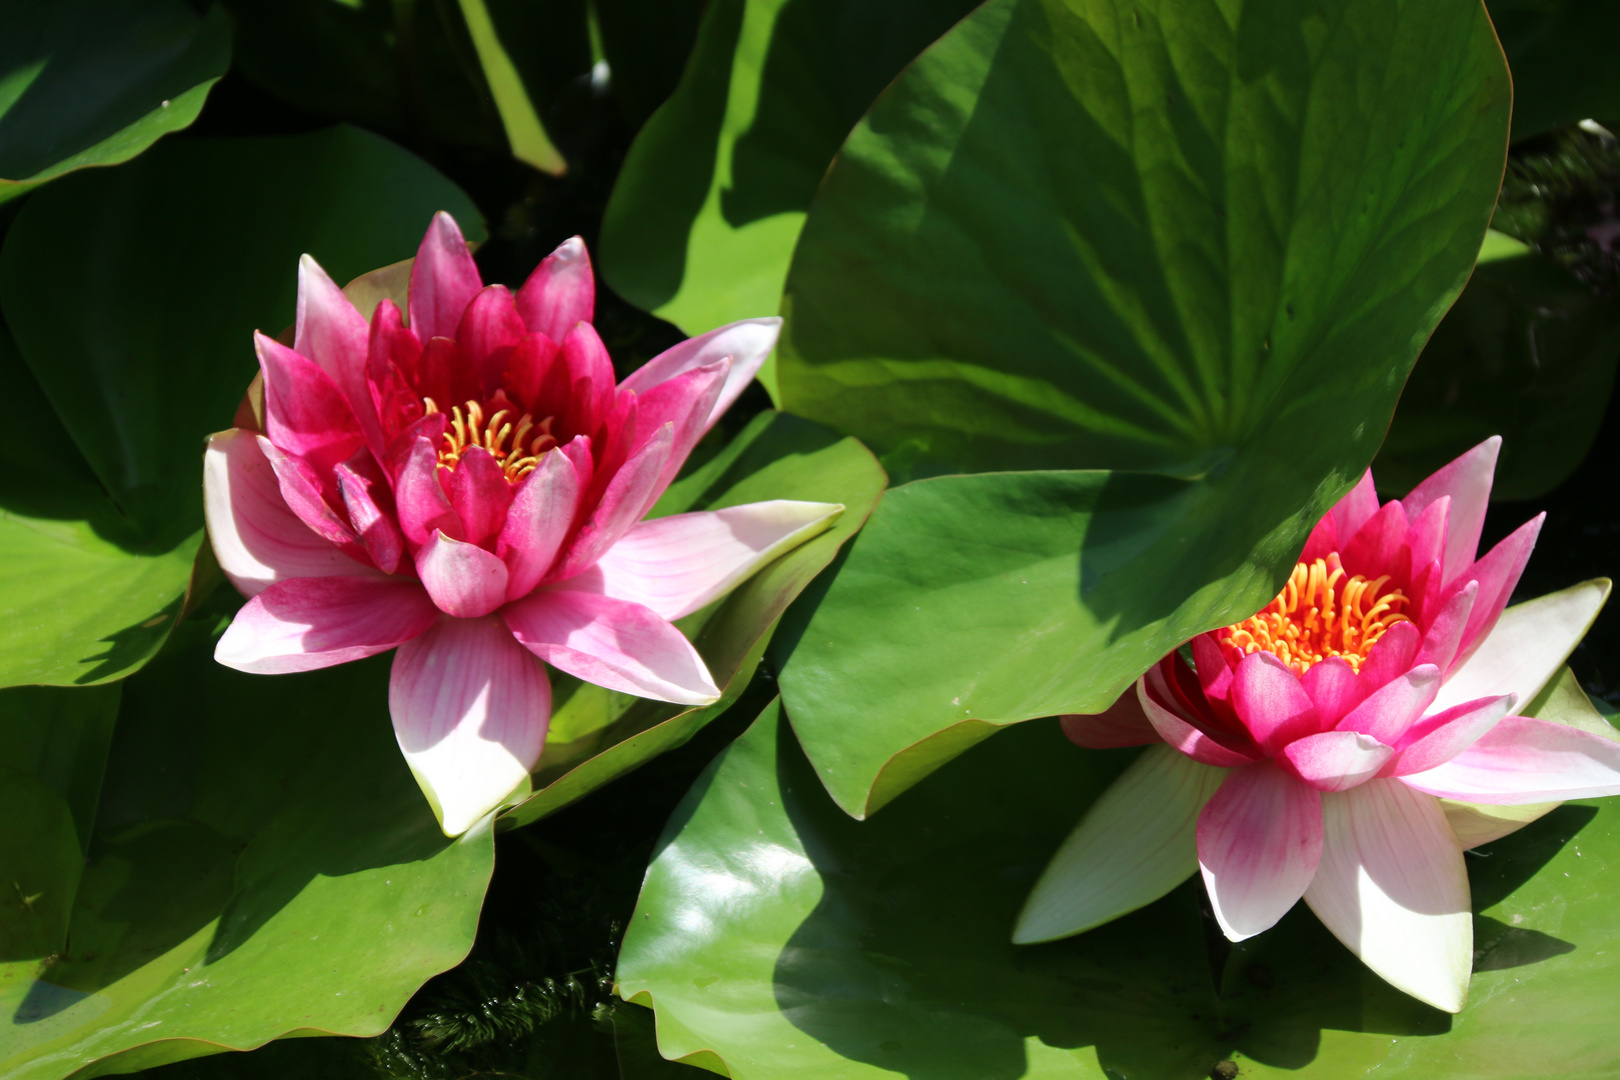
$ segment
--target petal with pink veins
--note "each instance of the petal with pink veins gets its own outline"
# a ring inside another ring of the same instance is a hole
[[[1443,562],[1444,568],[1443,582],[1448,585],[1472,565],[1479,544],[1501,440],[1500,436],[1493,436],[1465,453],[1423,481],[1402,501],[1408,513],[1415,518],[1432,503],[1442,498],[1450,498]]]
[[[1474,654],[1449,675],[1431,709],[1441,711],[1470,700],[1514,692],[1522,703],[1532,701],[1561,667],[1592,624],[1610,592],[1608,579],[1596,579],[1507,608]]]
[[[278,674],[318,669],[367,657],[401,645],[425,632],[439,614],[418,582],[394,578],[328,577],[288,579],[269,586],[242,607],[215,647],[215,660],[231,668],[257,674]]]
[[[1424,665],[1415,668],[1381,687],[1343,718],[1337,725],[1337,730],[1362,732],[1389,746],[1396,745],[1409,728],[1419,719],[1434,701],[1440,689],[1440,672],[1434,665]]]
[[[1321,794],[1267,760],[1233,771],[1206,804],[1198,818],[1196,835],[1199,866],[1218,923],[1229,941],[1242,941],[1271,927],[1300,899],[1314,874],[1322,848]]]
[[[343,395],[368,442],[381,445],[381,434],[366,377],[367,361],[370,345],[370,328],[366,319],[312,257],[306,254],[300,258],[294,344],[293,350],[317,364],[331,379]]]
[[[507,600],[516,600],[526,595],[536,587],[550,568],[572,526],[581,494],[580,479],[571,459],[562,449],[545,454],[536,468],[517,489],[500,534],[497,551],[507,564],[509,572]]]
[[[578,588],[645,606],[672,621],[697,610],[728,592],[768,562],[829,528],[843,510],[843,505],[785,500],[775,500],[714,510],[673,515],[641,522],[631,528],[595,565],[596,572],[560,583],[559,588]]]
[[[1360,784],[1376,776],[1394,754],[1393,748],[1362,732],[1346,730],[1324,732],[1298,740],[1285,747],[1278,759],[1285,769],[1300,780],[1321,792],[1338,792]]]
[[[438,453],[426,438],[419,438],[413,442],[408,456],[396,475],[395,496],[399,523],[406,538],[414,545],[426,544],[437,530],[457,539],[463,537],[460,519],[453,509],[438,479]]]
[[[411,270],[408,305],[410,326],[423,343],[435,337],[453,338],[466,308],[483,287],[482,279],[458,225],[449,214],[442,211],[435,214],[419,248]]]
[[[1227,770],[1201,764],[1167,746],[1149,747],[1103,792],[1053,856],[1025,902],[1012,934],[1014,943],[1027,944],[1067,937],[1103,924],[1161,898],[1199,870],[1195,834],[1200,811],[1228,775]]]
[[[637,423],[652,428],[667,422],[673,425],[673,444],[659,484],[666,487],[673,480],[693,448],[707,429],[707,420],[724,386],[730,362],[723,358],[715,363],[685,372],[655,386],[638,396]]]
[[[1545,517],[1543,513],[1533,518],[1496,545],[1474,565],[1463,572],[1463,578],[1478,581],[1479,594],[1465,628],[1458,656],[1464,663],[1491,633],[1526,566]]]
[[[1137,681],[1136,688],[1139,703],[1149,721],[1162,739],[1179,752],[1207,765],[1223,768],[1236,768],[1252,763],[1256,758],[1222,744],[1156,699],[1149,689],[1149,682],[1155,673],[1151,668],[1148,674]]]
[[[1234,676],[1232,703],[1244,725],[1257,742],[1270,753],[1275,753],[1289,742],[1320,730],[1320,721],[1310,698],[1302,686],[1298,677],[1269,652],[1258,651],[1248,655],[1238,664]]]
[[[1517,700],[1514,694],[1478,699],[1426,717],[1406,733],[1402,739],[1396,756],[1383,771],[1384,776],[1401,776],[1431,769],[1452,759],[1487,733],[1511,711]]]
[[[1469,581],[1449,598],[1430,622],[1414,662],[1421,664],[1433,664],[1443,673],[1448,672],[1460,649],[1465,630],[1478,597],[1478,582]]]
[[[1472,960],[1472,922],[1469,887],[1462,854],[1437,800],[1410,789],[1400,780],[1376,779],[1346,791],[1323,796],[1323,853],[1315,877],[1304,894],[1307,903],[1331,932],[1377,974],[1401,991],[1446,1012],[1459,1013],[1466,998]]]
[[[700,656],[677,628],[644,606],[589,593],[545,588],[506,607],[502,613],[518,642],[548,663],[587,682],[641,697],[687,705],[707,705],[721,696]]]
[[[317,468],[328,469],[353,454],[363,440],[347,400],[332,379],[312,361],[258,333],[254,341],[264,377],[266,436],[284,452],[310,460]]]
[[[594,315],[594,276],[586,247],[581,237],[575,236],[563,242],[535,268],[517,294],[517,308],[529,331],[542,333],[559,342],[580,322],[591,323]]]
[[[1301,684],[1315,706],[1321,725],[1332,727],[1365,699],[1368,690],[1349,663],[1337,656],[1314,663],[1301,679]]]
[[[415,563],[422,585],[437,606],[443,611],[458,618],[473,619],[489,614],[505,602],[508,580],[507,565],[494,553],[472,544],[453,539],[437,529],[416,555]]]
[[[556,579],[566,579],[592,566],[642,518],[661,492],[660,480],[664,464],[671,450],[673,438],[673,425],[665,424],[635,452],[613,475],[591,514],[579,530],[563,557],[561,570],[553,575]]]
[[[352,526],[361,544],[379,570],[390,574],[396,571],[404,549],[404,538],[391,514],[384,509],[379,500],[391,501],[387,483],[368,451],[362,449],[349,461],[338,465],[334,472]]]
[[[229,580],[243,595],[251,598],[281,579],[335,576],[383,577],[381,572],[353,559],[305,525],[287,506],[274,471],[252,432],[234,429],[210,437],[205,455],[204,504],[208,532],[217,560]]]
[[[447,835],[460,835],[493,810],[525,780],[541,754],[551,715],[551,692],[543,664],[516,643],[498,618],[462,619],[441,618],[429,631],[400,649],[393,663],[389,693],[389,706],[399,747]]]
[[[1067,714],[1059,717],[1062,730],[1073,743],[1089,749],[1110,749],[1152,744],[1163,741],[1144,711],[1134,686],[1128,689],[1104,712],[1096,714]]]
[[[304,524],[323,538],[362,561],[365,556],[346,514],[340,514],[327,499],[327,492],[322,489],[320,478],[308,462],[284,452],[263,436],[257,436],[256,441],[262,454],[274,470],[284,502]],[[337,495],[335,479],[333,495]]]
[[[1470,803],[1508,805],[1620,795],[1620,743],[1564,724],[1509,715],[1450,760],[1434,768],[1400,777],[1401,782],[1429,794]]]
[[[728,357],[731,364],[724,387],[704,425],[705,432],[726,411],[753,379],[776,344],[781,325],[780,317],[772,316],[735,322],[682,342],[654,358],[623,381],[621,388],[643,395],[653,387],[682,373]]]
[[[461,536],[470,543],[491,547],[505,524],[513,497],[513,490],[502,467],[488,451],[481,447],[473,446],[463,452],[448,479],[448,499],[462,526]]]

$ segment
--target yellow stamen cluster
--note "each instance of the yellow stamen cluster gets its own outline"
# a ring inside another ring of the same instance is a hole
[[[549,416],[538,422],[527,411],[513,421],[517,409],[499,389],[487,404],[471,400],[451,409],[449,429],[444,434],[438,454],[438,466],[453,469],[467,450],[475,446],[485,449],[502,468],[509,483],[516,483],[537,467],[543,454],[559,445],[550,430],[555,417]],[[427,414],[442,412],[433,398],[425,397],[422,401]]]
[[[1337,655],[1357,671],[1382,635],[1397,623],[1410,621],[1404,611],[1410,601],[1398,588],[1383,592],[1388,575],[1369,580],[1361,575],[1347,576],[1336,556],[1330,556],[1332,566],[1326,558],[1297,564],[1282,592],[1260,613],[1219,632],[1218,640],[1247,654],[1262,650],[1272,653],[1300,677],[1314,664]]]

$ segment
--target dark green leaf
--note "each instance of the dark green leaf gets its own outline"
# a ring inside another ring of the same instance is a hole
[[[1383,1075],[1519,1080],[1554,1076],[1606,1077],[1620,1065],[1610,1019],[1620,1004],[1620,923],[1610,899],[1620,883],[1620,825],[1613,810],[1571,805],[1470,857],[1479,948],[1471,1006],[1454,1019],[1402,995],[1367,971],[1300,904],[1279,926],[1231,950],[1210,947],[1195,882],[1104,928],[1057,943],[1017,948],[1008,940],[1015,915],[1050,852],[1132,753],[1079,751],[1049,722],[1008,731],[940,770],[873,822],[852,822],[829,800],[774,706],[701,777],[667,828],[627,933],[618,973],[621,994],[657,1008],[660,1049],[667,1056],[727,1069],[736,1080],[864,1080],[900,1074],[932,1080],[1104,1080],[1109,1077],[1204,1080],[1221,1061],[1235,1062],[1244,1077],[1344,1078]]]
[[[707,7],[685,75],[672,97],[643,128],[626,161],[602,222],[601,261],[603,275],[624,297],[695,334],[728,322],[776,311],[791,254],[812,195],[844,138],[878,93],[912,58],[974,5],[966,0],[716,0]]]
[[[212,85],[225,73],[230,61],[230,26],[221,10],[200,16],[182,0],[5,0],[0,6],[0,195],[2,202],[24,185],[36,184],[86,166],[117,164],[131,159],[167,133],[189,126],[197,117]]]
[[[97,1062],[97,1071],[126,1071],[230,1048],[247,1049],[292,1031],[376,1035],[424,979],[459,962],[471,943],[492,863],[491,831],[484,827],[456,840],[445,839],[395,745],[386,709],[387,660],[374,660],[304,675],[265,677],[240,674],[212,662],[213,639],[203,626],[188,624],[179,643],[126,684],[88,860],[72,911],[68,950],[56,957],[40,952],[0,968],[0,1013],[9,1025],[0,1055],[0,1072],[20,1080],[53,1080]]]
[[[278,333],[293,320],[298,256],[308,251],[339,281],[410,255],[434,210],[450,209],[474,238],[482,234],[476,209],[459,189],[416,158],[374,135],[342,126],[298,137],[186,141],[167,144],[120,169],[89,172],[60,181],[32,196],[8,232],[0,258],[0,303],[18,350],[0,335],[0,381],[20,426],[0,454],[6,476],[0,484],[0,600],[0,684],[90,682],[126,675],[156,650],[180,608],[201,529],[201,450],[207,433],[226,428],[255,369],[251,332]]]
[[[1391,492],[1403,492],[1464,451],[1494,434],[1504,437],[1492,494],[1495,499],[1528,499],[1544,495],[1564,481],[1584,459],[1602,423],[1620,353],[1620,311],[1548,257],[1529,253],[1480,263],[1466,289],[1436,329],[1412,373],[1374,467],[1379,483]]]
[[[512,825],[527,825],[682,743],[724,712],[744,692],[781,613],[862,525],[883,491],[885,475],[864,447],[797,418],[770,412],[759,415],[719,453],[673,485],[652,512],[658,516],[780,498],[842,503],[847,508],[832,528],[767,565],[727,596],[678,623],[697,647],[724,696],[711,706],[689,709],[621,694],[565,677],[557,679],[556,702],[545,751],[534,776],[536,792],[501,820]]]
[[[1620,73],[1614,62],[1614,47],[1620,39],[1620,8],[1606,0],[1485,0],[1506,54],[1514,81],[1513,139],[1519,140],[1558,126],[1589,118],[1620,119]]]
[[[615,98],[631,123],[638,128],[674,92],[694,48],[706,0],[596,0],[595,9]]]
[[[788,408],[864,440],[900,475],[1052,468],[1133,470],[942,478],[891,494],[815,609],[796,608],[782,693],[812,760],[846,809],[864,814],[989,729],[962,722],[1008,723],[1063,711],[1100,711],[1151,662],[1194,634],[1259,609],[1281,584],[1309,529],[1370,462],[1416,352],[1467,279],[1492,207],[1506,140],[1508,79],[1490,25],[1474,0],[1342,0],[1311,6],[1264,0],[1221,8],[1163,0],[1125,9],[1097,0],[991,0],[947,34],[900,76],[849,138],[815,200],[790,271],[777,379]]]

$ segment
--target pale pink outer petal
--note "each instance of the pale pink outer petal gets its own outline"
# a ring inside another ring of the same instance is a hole
[[[1509,693],[1516,694],[1522,703],[1533,700],[1560,668],[1591,625],[1611,591],[1608,579],[1596,579],[1507,608],[1487,637],[1464,663],[1450,674],[1430,710],[1435,713],[1473,699]]]
[[[1459,754],[1435,768],[1400,777],[1400,781],[1422,792],[1470,803],[1509,805],[1620,795],[1620,743],[1564,724],[1515,716],[1506,717]]]
[[[557,668],[590,683],[637,696],[686,705],[708,705],[721,696],[701,657],[677,628],[644,606],[589,593],[543,588],[504,608],[502,614],[520,644]]]
[[[1419,719],[1434,701],[1440,689],[1440,672],[1434,665],[1422,665],[1394,679],[1372,694],[1342,719],[1337,726],[1338,730],[1361,732],[1391,747]]]
[[[1152,744],[1163,741],[1144,711],[1134,685],[1129,688],[1104,712],[1096,714],[1067,714],[1059,717],[1061,727],[1065,735],[1079,746],[1091,749],[1110,749]]]
[[[1488,806],[1441,800],[1441,805],[1446,815],[1448,825],[1464,850],[1479,846],[1515,832],[1564,804],[1556,802],[1510,806]]]
[[[620,384],[620,388],[643,394],[654,386],[684,372],[729,357],[731,365],[723,388],[702,429],[706,431],[731,406],[757,373],[776,344],[782,321],[779,316],[743,320],[726,325],[683,342],[664,352],[630,375]]]
[[[672,482],[694,447],[708,428],[708,420],[725,382],[730,360],[723,358],[714,363],[690,370],[656,385],[638,396],[636,423],[650,429],[667,422],[673,425],[672,447],[659,480],[659,495]]]
[[[480,547],[448,537],[441,530],[436,530],[416,556],[415,563],[422,585],[439,609],[458,618],[473,619],[492,613],[505,602],[508,582],[508,567],[497,555]]]
[[[581,495],[581,484],[573,462],[564,452],[545,453],[540,463],[517,490],[500,535],[498,548],[509,569],[507,600],[516,600],[526,595],[536,587],[550,568],[571,527]]]
[[[308,528],[286,505],[274,471],[257,442],[257,434],[238,428],[210,436],[204,460],[204,508],[209,534],[217,560],[229,580],[244,596],[252,597],[279,580],[333,576],[385,577],[380,571],[356,561]]]
[[[1229,773],[1200,763],[1165,745],[1147,748],[1092,805],[1049,862],[1026,901],[1014,928],[1013,942],[1027,944],[1070,936],[1103,924],[1161,898],[1198,870],[1195,832],[1199,813]]]
[[[460,835],[493,810],[524,781],[541,754],[551,715],[551,689],[542,663],[516,643],[497,617],[472,620],[441,618],[432,629],[401,648],[393,663],[388,702],[399,747],[447,835]]]
[[[579,322],[592,323],[594,310],[594,276],[586,247],[581,237],[575,236],[563,242],[535,268],[516,296],[517,309],[529,331],[545,333],[553,341],[561,342]]]
[[[1286,761],[1288,768],[1302,781],[1321,792],[1337,792],[1360,784],[1376,775],[1394,755],[1394,749],[1372,737],[1357,731],[1329,731],[1298,740],[1284,748],[1281,758]]]
[[[786,500],[774,500],[709,511],[686,513],[645,521],[634,526],[596,563],[595,571],[560,583],[559,588],[582,589],[645,606],[669,621],[694,612],[726,593],[770,561],[829,528],[843,510],[843,505]]]
[[[399,578],[327,577],[287,579],[267,587],[242,607],[215,647],[215,660],[231,668],[257,674],[276,674],[313,670],[367,657],[394,648],[424,633],[439,614],[418,582]]]
[[[1411,789],[1398,779],[1376,779],[1343,792],[1323,796],[1323,852],[1315,877],[1305,892],[1305,900],[1330,931],[1378,975],[1403,992],[1449,1013],[1460,1012],[1466,998],[1472,960],[1472,921],[1468,880],[1462,853],[1437,800]]]
[[[1154,673],[1152,668],[1149,673],[1138,680],[1136,686],[1138,700],[1149,721],[1162,739],[1179,752],[1207,765],[1224,768],[1233,768],[1251,764],[1255,759],[1243,753],[1227,748],[1205,734],[1185,719],[1155,701],[1148,689],[1147,680]]]
[[[1236,667],[1231,698],[1239,717],[1256,741],[1269,752],[1275,753],[1291,740],[1316,732],[1319,718],[1313,703],[1295,674],[1270,652],[1258,651],[1244,657]]]
[[[1516,704],[1516,697],[1510,694],[1491,698],[1482,698],[1427,717],[1407,736],[1395,757],[1381,772],[1387,776],[1400,776],[1428,770],[1450,760],[1474,743],[1504,718]]]
[[[459,227],[447,212],[436,213],[422,241],[411,270],[408,306],[410,327],[424,345],[434,336],[453,337],[467,306],[482,288],[482,280]]]
[[[1217,921],[1228,939],[1239,942],[1271,927],[1301,898],[1315,871],[1322,847],[1321,794],[1284,771],[1273,762],[1265,761],[1232,771],[1199,815],[1196,837],[1200,869]]]
[[[1449,497],[1451,501],[1447,524],[1447,537],[1443,560],[1443,584],[1449,584],[1473,563],[1479,544],[1501,440],[1500,436],[1492,436],[1442,468],[1418,485],[1402,502],[1409,516],[1414,519],[1432,503],[1443,497]]]
[[[369,445],[381,446],[383,441],[381,429],[365,378],[370,333],[368,322],[311,256],[305,254],[300,258],[294,350],[318,364],[332,379],[347,400]]]

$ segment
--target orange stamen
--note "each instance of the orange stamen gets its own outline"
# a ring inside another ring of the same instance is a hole
[[[1336,553],[1296,565],[1281,593],[1262,612],[1218,632],[1218,641],[1245,654],[1264,650],[1273,654],[1300,677],[1313,665],[1331,657],[1341,657],[1356,672],[1384,633],[1397,623],[1411,621],[1404,612],[1410,601],[1399,589],[1384,590],[1389,575],[1370,580],[1360,575],[1346,576]]]
[[[502,468],[509,483],[517,483],[538,466],[542,455],[559,445],[551,433],[552,415],[536,422],[531,414],[524,412],[515,422],[510,419],[518,411],[502,390],[498,390],[488,402],[470,401],[452,408],[449,428],[443,436],[438,454],[438,467],[454,469],[467,449],[476,446],[487,451]],[[442,411],[432,398],[424,397],[423,403],[426,414]]]

